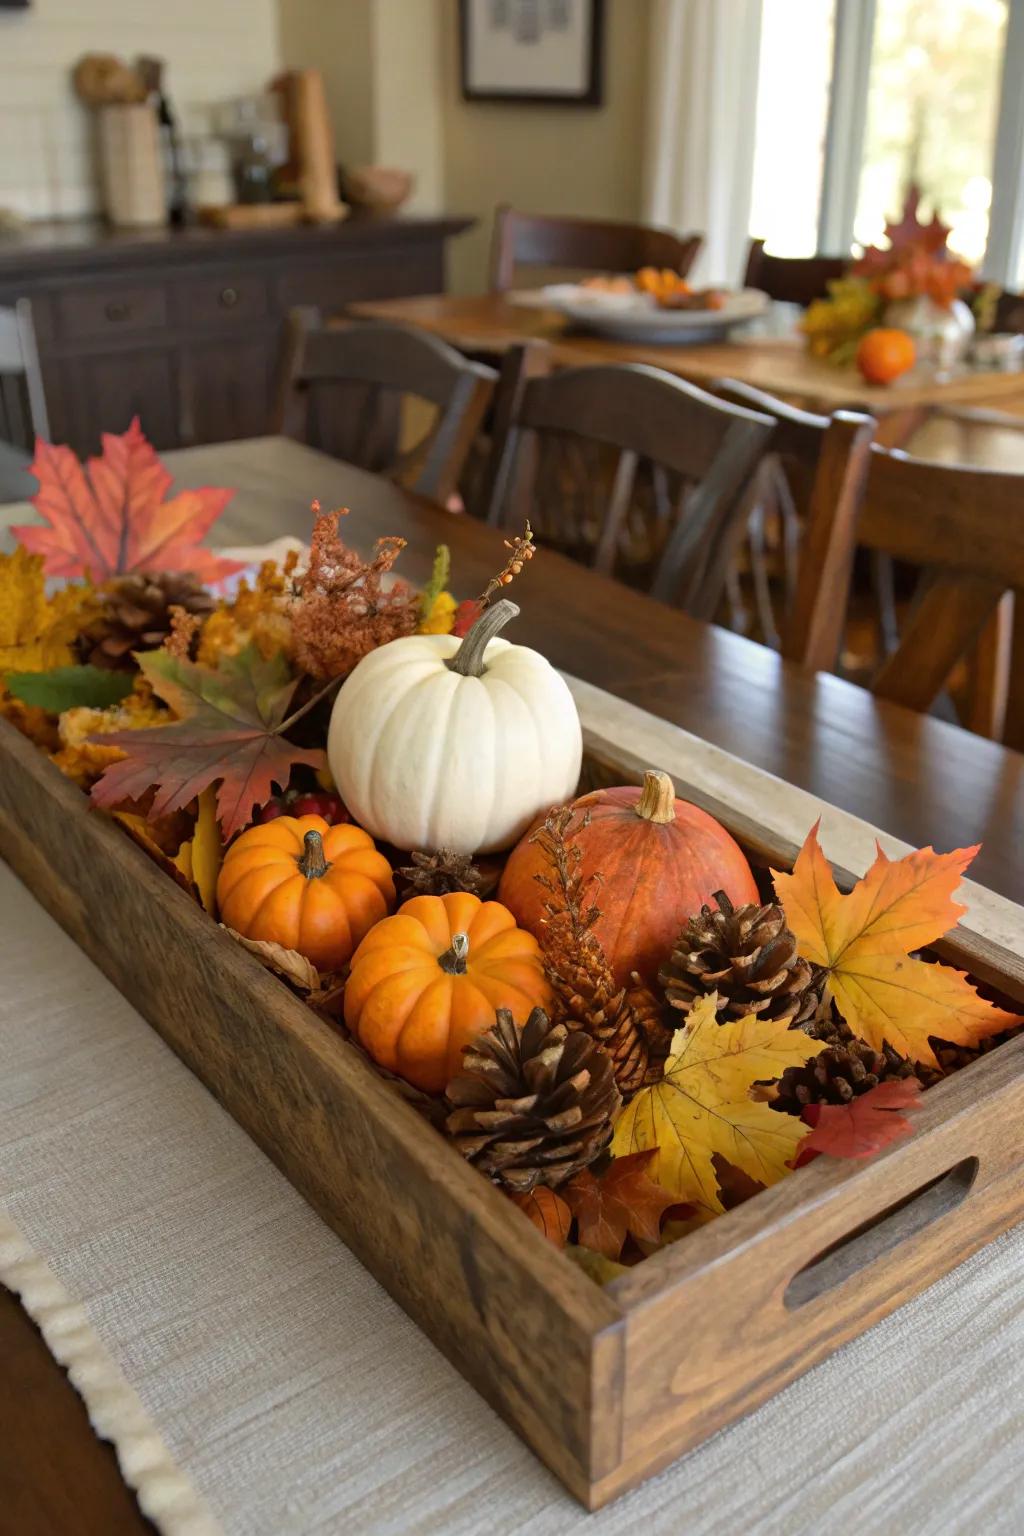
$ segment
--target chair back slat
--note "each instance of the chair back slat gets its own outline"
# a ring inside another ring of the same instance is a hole
[[[492,482],[491,522],[502,523],[528,515],[539,539],[597,569],[653,591],[660,598],[711,612],[717,599],[706,581],[707,556],[734,512],[745,483],[771,435],[772,422],[755,412],[721,402],[665,372],[640,365],[595,366],[521,378],[515,397],[504,410]]]
[[[828,284],[842,276],[849,264],[849,256],[817,256],[805,258],[788,258],[765,253],[763,240],[751,240],[744,277],[744,286],[760,290],[776,301],[796,304],[806,307],[815,300],[827,296]]]
[[[646,266],[672,269],[685,276],[690,270],[703,242],[700,235],[681,236],[659,227],[616,222],[525,213],[502,204],[495,211],[491,253],[491,289],[502,293],[514,286],[517,267],[535,266],[583,272],[630,272]]]
[[[377,322],[342,323],[325,328],[316,310],[294,310],[289,318],[279,394],[270,430],[299,438],[378,473],[390,475],[421,494],[443,503],[455,493],[469,453],[494,393],[498,371],[468,359],[438,339],[418,330]],[[410,448],[402,449],[402,404],[413,399],[434,407],[430,426]]]
[[[0,441],[31,453],[36,435],[49,438],[49,427],[42,378],[29,301],[22,299],[12,308],[0,308]]]
[[[969,654],[1000,602],[1004,589],[1002,584],[968,574],[934,570],[926,580],[903,627],[896,651],[885,660],[873,680],[872,690],[876,695],[925,713],[944,690],[957,663]]]

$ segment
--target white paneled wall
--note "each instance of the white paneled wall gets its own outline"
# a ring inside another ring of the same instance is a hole
[[[0,11],[0,205],[30,218],[75,217],[99,209],[91,113],[77,102],[70,85],[71,68],[84,52],[111,52],[129,60],[142,53],[165,59],[167,89],[187,133],[205,132],[212,104],[261,89],[279,67],[276,0],[33,0],[30,10]]]

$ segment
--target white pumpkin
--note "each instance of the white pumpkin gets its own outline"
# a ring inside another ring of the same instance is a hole
[[[444,635],[418,635],[395,640],[364,656],[343,685],[334,705],[327,746],[330,768],[340,794],[355,820],[375,837],[405,850],[436,850],[444,846],[468,854],[504,849],[515,842],[541,810],[570,799],[576,791],[582,756],[581,728],[573,698],[565,682],[539,652],[493,637],[520,610],[503,599],[482,614],[464,640]]]

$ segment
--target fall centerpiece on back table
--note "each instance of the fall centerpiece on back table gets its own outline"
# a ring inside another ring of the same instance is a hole
[[[505,543],[505,563],[477,597],[456,598],[444,545],[422,590],[392,573],[405,541],[381,537],[367,559],[341,537],[342,513],[315,511],[308,553],[246,571],[202,545],[231,493],[209,489],[168,496],[171,480],[135,423],[84,468],[67,449],[37,446],[38,523],[17,529],[18,548],[0,558],[0,713],[29,738],[240,944],[307,1002],[346,1050],[358,1050],[422,1115],[422,1136],[441,1137],[509,1198],[509,1221],[528,1219],[600,1284],[818,1156],[865,1157],[913,1129],[907,1114],[925,1089],[1021,1025],[1011,1011],[928,951],[964,912],[953,896],[975,849],[878,858],[852,891],[840,892],[812,827],[791,871],[756,868],[728,828],[682,798],[656,763],[635,783],[592,786],[571,688],[545,657],[515,640],[520,607],[502,595],[514,580],[528,615],[531,529]]]

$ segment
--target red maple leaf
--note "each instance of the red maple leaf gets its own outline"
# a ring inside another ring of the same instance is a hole
[[[799,1167],[821,1152],[835,1157],[857,1159],[870,1157],[899,1137],[912,1133],[913,1125],[899,1110],[919,1108],[920,1082],[915,1078],[881,1082],[846,1105],[838,1106],[818,1104],[804,1106],[801,1118],[813,1128],[802,1143],[794,1166]]]
[[[657,1147],[615,1158],[599,1179],[588,1169],[581,1170],[560,1191],[577,1220],[580,1244],[610,1259],[619,1259],[627,1233],[639,1239],[655,1243],[659,1240],[662,1215],[678,1203],[678,1197],[646,1176],[646,1169],[657,1154]]]
[[[482,605],[478,599],[466,599],[459,603],[456,609],[451,634],[460,639],[465,636],[482,611]]]
[[[84,467],[68,447],[51,445],[38,438],[31,472],[39,480],[39,490],[31,501],[47,526],[29,525],[13,528],[14,534],[29,551],[43,556],[47,575],[70,578],[88,576],[96,583],[133,571],[189,571],[205,582],[217,581],[244,568],[236,562],[221,558],[199,544],[233,495],[233,490],[208,488],[182,491],[168,501],[164,499],[173,481],[134,418],[124,435],[102,434],[102,454]]]

